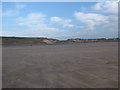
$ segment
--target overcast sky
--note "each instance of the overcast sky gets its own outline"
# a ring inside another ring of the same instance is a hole
[[[60,39],[77,38],[108,38],[117,37],[118,35],[118,30],[117,26],[118,20],[117,13],[118,15],[118,3],[114,1],[106,1],[104,2],[25,2],[3,2],[2,5],[2,24],[3,26],[2,31],[2,35],[5,36],[16,36],[43,37]]]

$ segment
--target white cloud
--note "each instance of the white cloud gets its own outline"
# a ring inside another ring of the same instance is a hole
[[[8,10],[4,12],[3,11],[2,16],[13,16],[19,13],[17,12],[19,11],[13,10]]]
[[[19,17],[17,20],[19,21],[19,25],[29,27],[31,27],[41,23],[44,23],[45,21],[45,17],[47,16],[41,13],[31,13],[27,15],[27,17],[22,18],[24,17]]]
[[[96,4],[93,8],[96,10],[100,11],[104,13],[110,13],[114,14],[118,12],[118,2],[116,1],[107,1],[103,2],[100,2]]]
[[[101,26],[106,28],[106,26],[109,30],[113,29],[114,31],[119,29],[117,29],[118,23],[117,25],[118,21],[118,0],[116,0],[112,1],[114,0],[110,1],[100,2],[96,4],[91,8],[97,11],[98,12],[105,14],[107,14],[108,19],[107,20],[109,23],[106,24],[102,26],[101,24]]]
[[[57,17],[51,17],[51,21],[54,22],[61,22],[63,20],[61,18]]]
[[[23,34],[15,32],[10,30],[8,31],[9,30],[5,31],[7,30],[2,30],[1,34],[0,32],[1,37],[2,35],[5,36],[21,36]]]
[[[29,14],[25,17],[21,17],[17,18],[17,19],[19,23],[17,24],[21,26],[28,27],[26,28],[32,31],[36,31],[37,29],[37,32],[45,32],[58,31],[62,31],[62,30],[52,27],[51,28],[48,24],[47,18],[46,20],[46,15],[41,13],[31,13]]]
[[[33,30],[37,30],[39,32],[40,31],[49,32],[56,31],[60,31],[60,30],[56,28],[50,27],[46,24],[38,23],[40,24],[35,24],[37,25],[31,26],[33,27],[29,29]]]
[[[24,4],[21,4],[17,3],[16,5],[16,9],[22,9],[26,7],[28,5]]]
[[[2,15],[0,16],[13,16],[19,14],[20,10],[26,7],[28,5],[22,4],[17,4],[19,3],[16,4],[14,9],[11,9],[3,11]]]
[[[30,13],[25,17],[21,17],[17,18],[18,24],[20,26],[25,27],[25,29],[19,33],[23,33],[24,36],[28,36],[26,35],[31,36],[35,36],[48,37],[52,37],[53,35],[54,34],[61,35],[67,32],[65,31],[67,30],[65,30],[58,28],[54,27],[54,25],[52,24],[48,24],[51,23],[51,20],[49,19],[48,18],[45,14],[41,13]],[[59,20],[58,21],[58,17],[56,20],[54,19],[57,23]]]
[[[71,28],[75,27],[75,25],[70,23],[73,21],[69,19],[63,19],[59,17],[51,17],[51,19],[50,19],[53,23],[57,23],[63,26],[63,27],[67,27]]]
[[[74,14],[77,20],[83,23],[87,24],[87,28],[90,30],[94,30],[95,28],[95,26],[103,24],[105,24],[109,23],[108,18],[108,17],[100,14],[92,13],[87,13],[77,12]]]

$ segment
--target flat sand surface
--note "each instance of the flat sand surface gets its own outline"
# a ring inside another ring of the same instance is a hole
[[[116,42],[106,42],[102,43],[86,43],[70,45],[25,45],[19,46],[21,45],[13,46],[3,46],[3,57],[2,61],[3,65],[3,88],[117,88],[118,86],[118,47]]]

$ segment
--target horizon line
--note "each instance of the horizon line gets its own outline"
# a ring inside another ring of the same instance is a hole
[[[0,36],[0,38],[42,38],[46,39],[44,38],[49,39],[55,39],[57,38],[44,37],[36,37],[32,36],[34,37],[28,36]],[[58,40],[62,40],[75,39],[120,39],[120,37],[111,37],[107,38],[105,37],[93,38],[84,38],[76,37],[78,38],[74,38],[62,39],[56,39]]]

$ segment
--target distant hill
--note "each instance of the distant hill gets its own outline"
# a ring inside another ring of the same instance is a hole
[[[0,40],[2,40],[2,43],[1,44],[5,45],[9,45],[24,44],[59,44],[63,43],[62,44],[69,43],[73,44],[71,43],[81,43],[96,42],[113,42],[114,41],[115,42],[119,40],[119,38],[113,38],[107,39],[103,38],[95,39],[82,39],[76,38],[74,39],[60,40],[48,38],[41,38],[43,37],[39,38],[27,37],[0,37]]]

